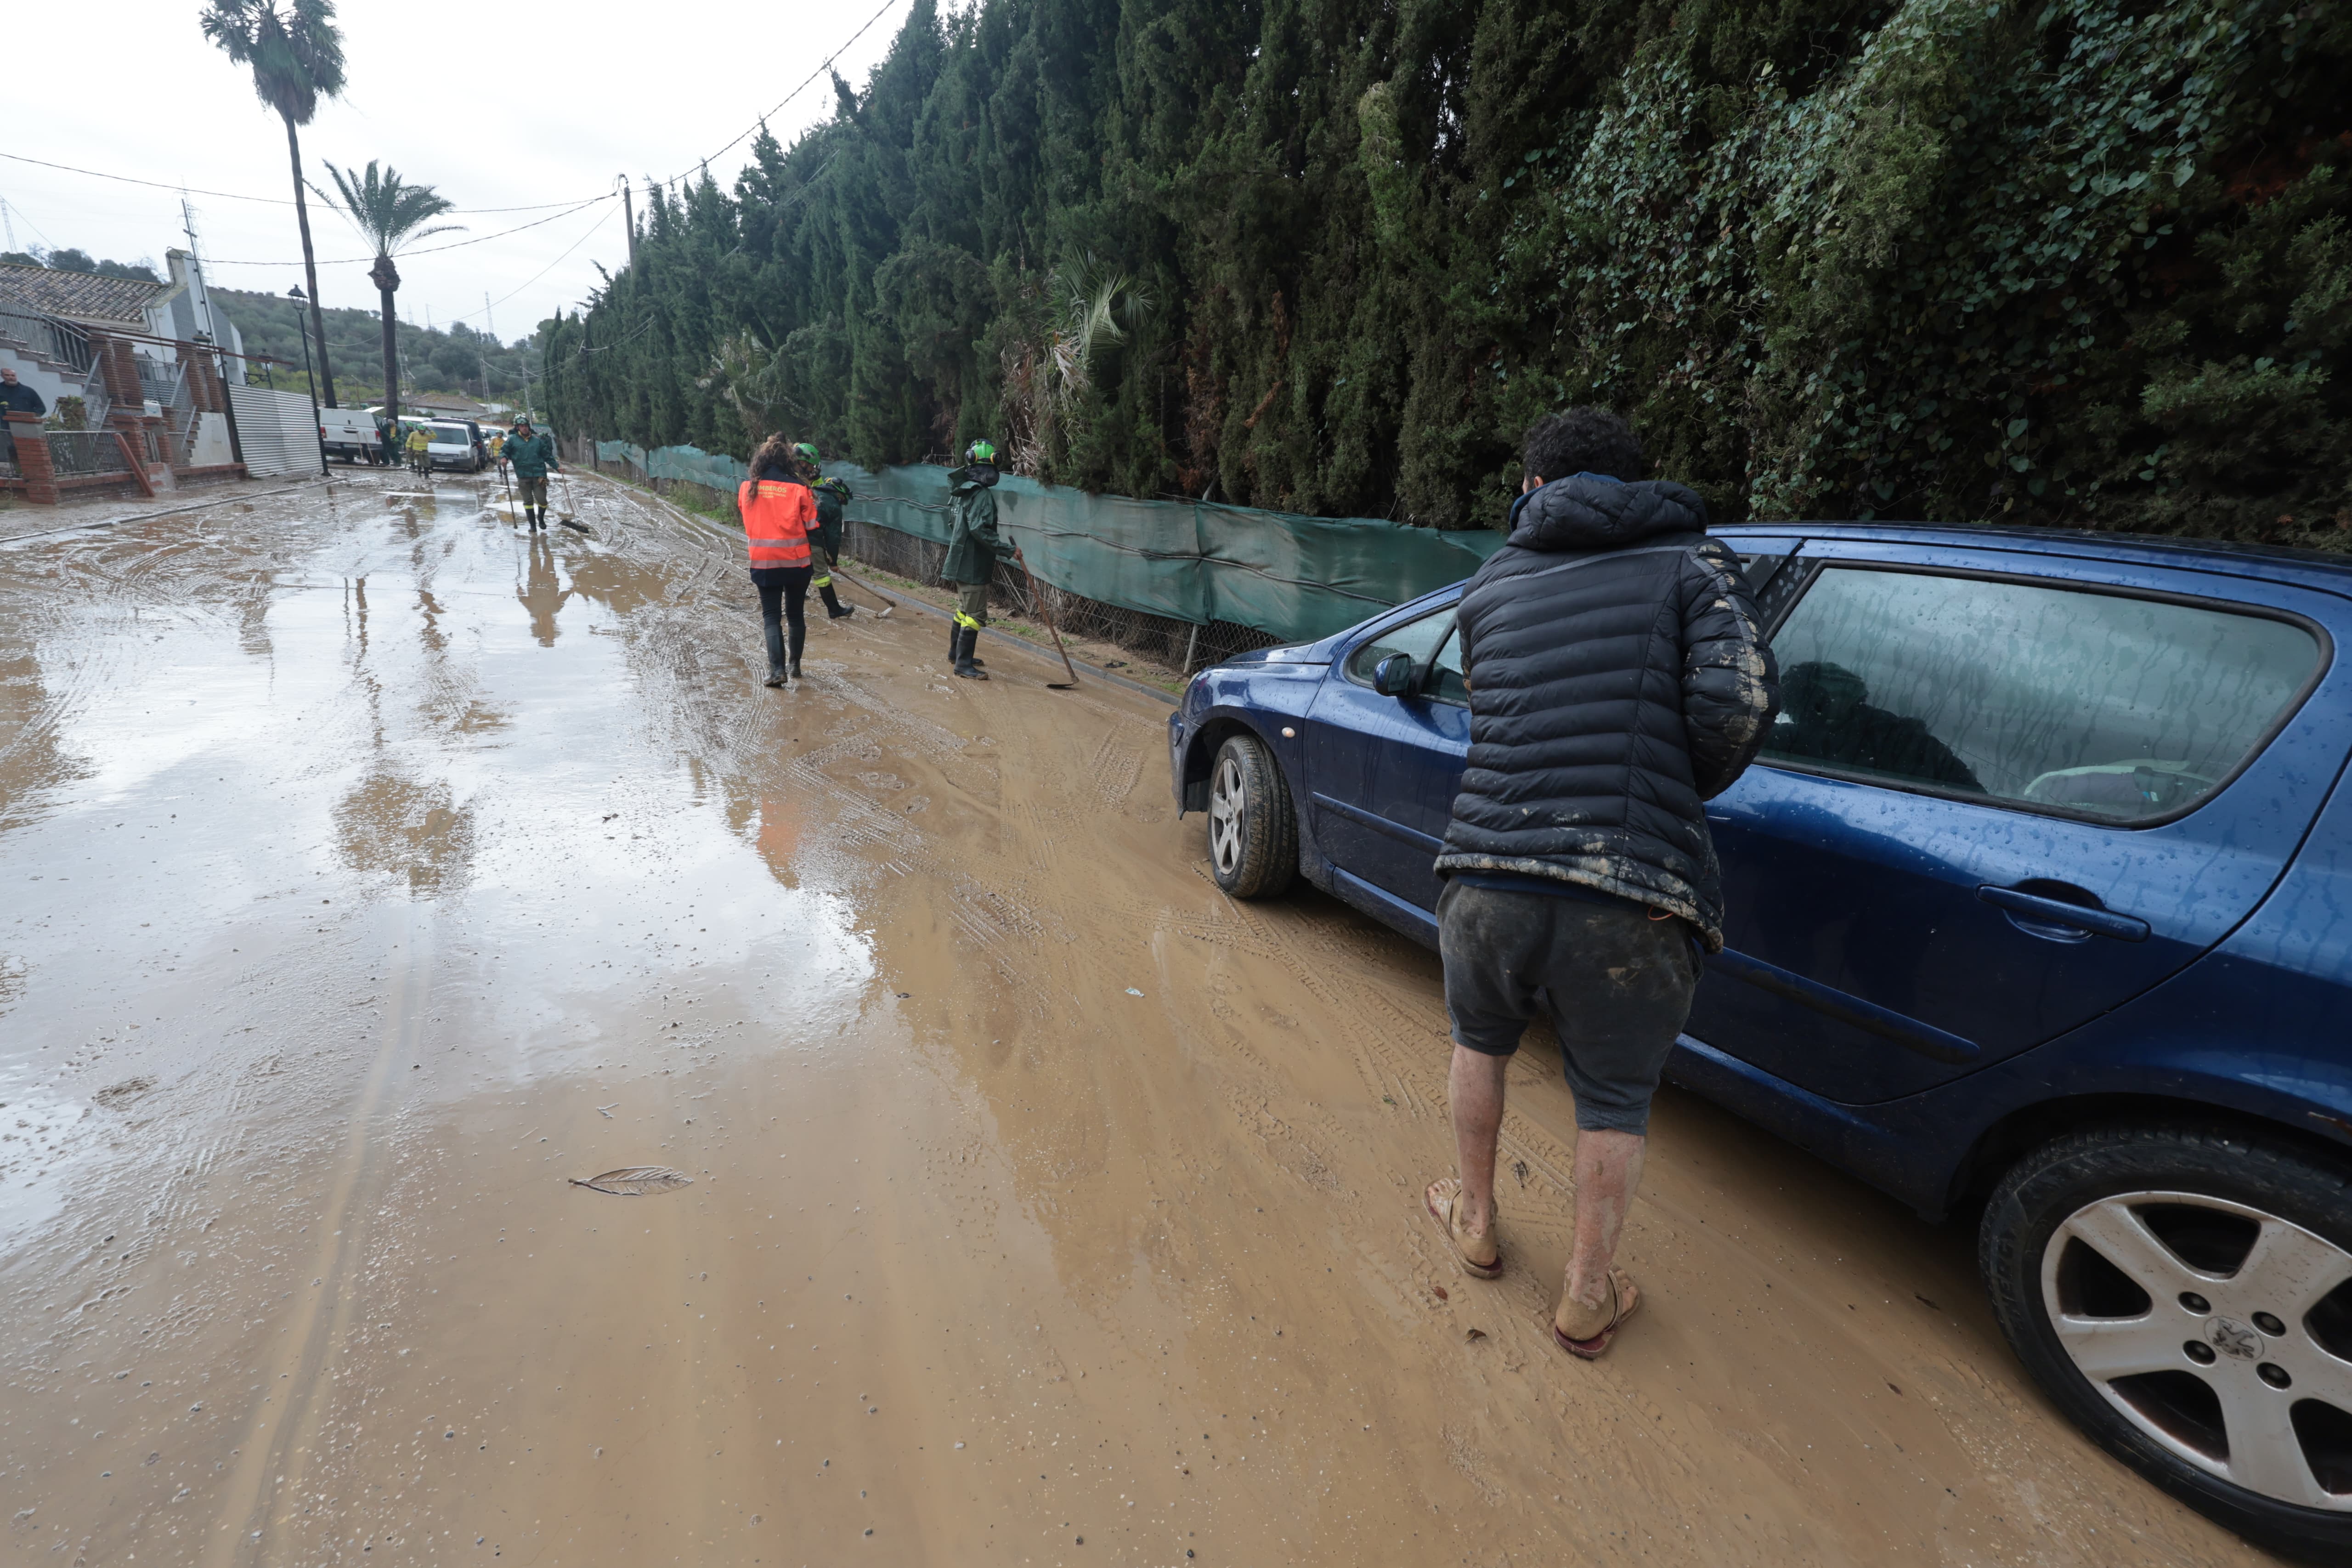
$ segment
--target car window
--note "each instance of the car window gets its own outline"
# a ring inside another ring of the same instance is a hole
[[[2212,791],[2239,766],[2294,702],[2315,669],[2321,648],[2312,634],[2291,623],[2210,607],[2035,584],[1833,566],[1823,570],[1774,636],[1783,707],[1762,756],[1883,781],[2057,808],[2124,821],[2171,815]]]
[[[1376,667],[1390,655],[1402,652],[1412,657],[1419,667],[1426,668],[1440,644],[1453,629],[1454,609],[1450,607],[1385,630],[1359,647],[1349,658],[1345,668],[1348,678],[1361,685],[1371,686]]]
[[[1458,706],[1468,706],[1469,688],[1463,664],[1463,640],[1456,628],[1449,626],[1447,634],[1440,647],[1424,685],[1425,694],[1433,700]]]

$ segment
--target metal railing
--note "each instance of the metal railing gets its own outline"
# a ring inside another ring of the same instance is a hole
[[[112,430],[70,432],[54,431],[47,433],[54,472],[60,478],[119,474],[128,475],[132,472],[123,443]]]
[[[0,336],[24,343],[34,355],[79,372],[87,372],[93,365],[93,348],[87,333],[70,323],[46,316],[0,309]]]

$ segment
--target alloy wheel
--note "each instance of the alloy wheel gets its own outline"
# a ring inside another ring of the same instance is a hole
[[[1240,865],[1244,851],[1244,815],[1246,805],[1240,766],[1232,756],[1220,757],[1213,778],[1209,806],[1209,845],[1212,862],[1218,872],[1230,878]]]
[[[2126,1420],[2181,1461],[2269,1500],[2301,1508],[2352,1514],[2352,1252],[2293,1223],[2250,1205],[2200,1194],[2142,1190],[2105,1196],[2078,1209],[2057,1226],[2041,1258],[2042,1299],[2057,1342],[2080,1373]]]

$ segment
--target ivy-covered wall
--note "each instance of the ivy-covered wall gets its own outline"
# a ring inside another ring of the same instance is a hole
[[[1719,516],[2005,520],[2352,548],[2352,0],[987,0],[951,16],[919,0],[884,65],[790,149],[763,135],[731,192],[707,180],[650,205],[636,259],[585,311],[544,325],[549,395],[564,431],[736,451],[776,427],[877,468],[993,438],[1024,471],[1086,488],[1474,528],[1496,522],[1516,481],[1515,437],[1536,413],[1569,401],[1608,404],[1636,422],[1659,471],[1699,487]]]

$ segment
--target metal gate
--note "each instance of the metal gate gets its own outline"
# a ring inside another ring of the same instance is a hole
[[[253,477],[322,471],[323,464],[318,424],[309,395],[232,384],[227,389],[236,424],[236,431],[247,473]]]

